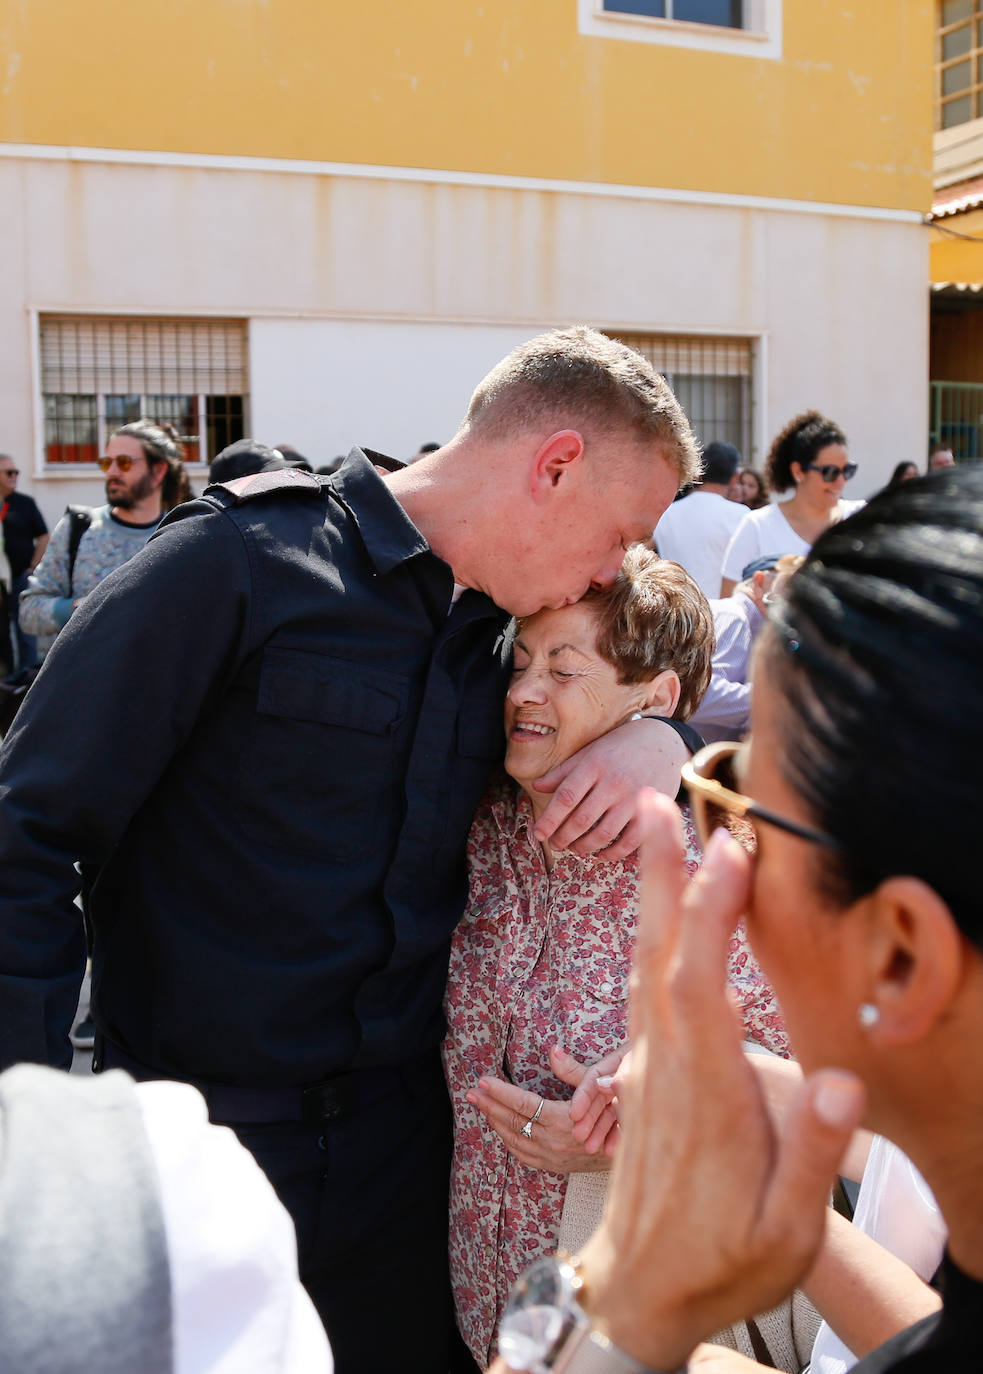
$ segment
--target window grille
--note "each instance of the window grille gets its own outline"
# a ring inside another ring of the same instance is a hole
[[[983,3],[979,0],[938,0],[935,66],[935,129],[946,129],[983,116]]]
[[[620,333],[614,336],[646,357],[657,371],[665,377],[690,420],[692,428],[703,445],[713,441],[727,441],[738,448],[745,463],[751,463],[752,403],[752,342],[749,338]]]
[[[95,462],[114,429],[141,416],[173,423],[183,439],[188,463],[208,463],[224,446],[244,436],[248,385],[246,322],[233,320],[150,319],[42,315],[40,322],[40,362],[45,432],[45,463],[52,465]]]

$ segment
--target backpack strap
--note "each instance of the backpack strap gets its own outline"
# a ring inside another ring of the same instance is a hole
[[[69,504],[65,510],[70,519],[68,552],[69,594],[71,596],[74,568],[82,537],[91,525],[93,511],[91,507]]]

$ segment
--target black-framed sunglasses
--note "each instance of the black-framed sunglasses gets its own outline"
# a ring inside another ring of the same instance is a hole
[[[16,477],[20,475],[20,470],[16,468],[10,468],[8,469],[0,469],[0,475]]]
[[[732,817],[749,817],[768,824],[805,840],[839,850],[839,842],[825,832],[788,819],[763,807],[736,789],[739,778],[738,762],[745,745],[740,743],[718,742],[706,746],[681,768],[681,776],[688,793],[697,830],[704,849],[713,832],[720,827],[728,828]]]
[[[849,462],[841,467],[834,464],[817,465],[813,463],[802,464],[804,471],[815,471],[820,473],[824,481],[831,483],[841,477],[846,481],[850,481],[855,475],[858,470],[858,464],[854,462]]]

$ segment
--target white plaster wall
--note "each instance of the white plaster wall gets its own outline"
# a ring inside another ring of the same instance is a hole
[[[0,442],[26,472],[22,482],[52,518],[71,500],[99,500],[101,479],[44,475],[31,354],[31,312],[48,310],[235,315],[250,319],[252,429],[265,442],[290,442],[321,461],[359,441],[405,456],[422,442],[449,438],[476,380],[511,344],[550,324],[584,320],[612,329],[749,334],[765,339],[755,431],[763,443],[797,410],[816,405],[843,425],[862,468],[850,494],[865,495],[882,483],[900,457],[922,459],[927,431],[928,240],[920,224],[758,206],[679,203],[620,194],[454,185],[308,173],[5,157],[0,145]]]

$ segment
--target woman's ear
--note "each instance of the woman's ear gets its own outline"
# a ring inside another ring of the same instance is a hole
[[[672,717],[678,704],[681,692],[680,680],[675,670],[668,669],[663,671],[647,684],[640,684],[640,688],[644,693],[643,699],[634,709],[644,714]]]
[[[928,884],[915,877],[898,876],[883,881],[867,901],[865,1000],[877,1011],[867,1032],[872,1042],[884,1045],[912,1044],[924,1038],[948,1011],[964,979],[966,944],[946,903]]]

